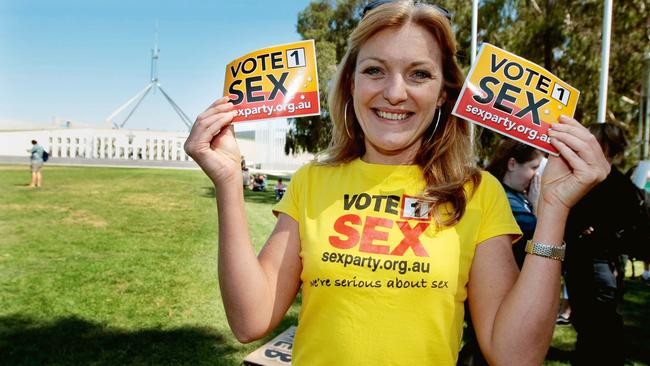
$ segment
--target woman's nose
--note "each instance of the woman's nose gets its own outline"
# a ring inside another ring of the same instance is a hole
[[[404,80],[400,74],[389,77],[386,82],[388,82],[384,91],[384,98],[390,103],[394,105],[398,104],[406,100],[407,96],[406,85]]]

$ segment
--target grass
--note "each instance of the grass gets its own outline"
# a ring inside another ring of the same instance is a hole
[[[239,345],[229,330],[220,297],[216,268],[216,208],[213,189],[208,179],[199,171],[73,167],[45,167],[43,188],[33,190],[25,186],[29,179],[28,167],[23,165],[0,165],[0,365],[239,365],[245,356],[297,320],[297,305],[293,306],[276,332],[265,339],[248,345]],[[650,288],[635,280],[629,281],[625,304],[626,338],[631,364],[647,364],[650,359]],[[259,250],[276,221],[270,210],[275,201],[273,191],[270,187],[267,192],[246,192],[246,205],[254,244]],[[571,326],[559,326],[556,331],[546,365],[567,365],[576,338]]]
[[[44,171],[44,187],[38,190],[26,187],[29,175],[27,166],[0,166],[0,365],[239,365],[244,356],[261,345],[262,341],[243,346],[236,341],[229,330],[221,302],[216,273],[216,207],[211,183],[201,172],[192,171],[74,167],[47,167]],[[255,246],[259,249],[276,221],[269,209],[275,201],[273,191],[246,192],[246,200]],[[295,307],[288,314],[278,332],[297,320]]]
[[[637,278],[643,271],[642,262],[636,261],[634,265],[636,279],[632,277],[632,264],[628,263],[626,274],[626,289],[623,303],[620,309],[624,319],[624,344],[626,348],[625,353],[627,357],[626,365],[648,365],[650,361],[650,307],[650,287]],[[571,325],[556,326],[550,349],[544,364],[551,366],[568,365],[571,356],[571,352],[575,349],[576,333]]]

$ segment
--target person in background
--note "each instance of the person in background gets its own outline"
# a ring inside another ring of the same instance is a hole
[[[41,172],[44,162],[43,156],[44,152],[44,148],[38,144],[36,140],[31,140],[32,148],[29,150],[30,154],[31,181],[28,187],[41,187],[42,183],[42,172]]]
[[[512,246],[515,258],[519,269],[523,266],[526,242],[532,238],[537,222],[532,202],[528,196],[530,185],[544,156],[540,150],[512,139],[504,139],[498,146],[486,170],[496,177],[503,185],[513,214],[523,234],[522,238]]]
[[[546,152],[538,167],[529,187],[527,196],[529,200],[533,207],[533,212],[537,215],[537,208],[541,194],[541,178],[543,174],[544,169],[548,161]]]
[[[565,265],[566,274],[565,278],[571,306],[571,321],[577,333],[577,342],[572,365],[623,365],[625,360],[623,338],[623,320],[617,309],[619,301],[622,297],[621,280],[617,281],[617,270],[619,258],[625,244],[623,239],[631,223],[635,222],[638,211],[635,187],[631,181],[613,165],[622,155],[627,145],[622,129],[612,124],[590,124],[589,131],[595,136],[608,162],[612,165],[609,175],[571,209],[566,223],[565,238],[567,247]],[[621,277],[625,273],[618,273]]]
[[[282,178],[278,178],[277,185],[276,183],[275,190],[276,200],[280,200],[283,196],[286,190],[286,185],[283,184],[283,180]]]
[[[242,154],[240,162],[243,184],[244,191],[245,190],[251,186],[251,180],[249,168],[246,165],[245,157]]]
[[[266,336],[279,324],[301,290],[301,308],[292,351],[293,366],[455,365],[460,346],[465,305],[468,301],[480,346],[490,364],[539,365],[544,361],[553,333],[557,312],[564,224],[570,208],[592,187],[607,176],[610,168],[594,138],[578,121],[562,116],[548,133],[562,157],[551,157],[545,170],[537,224],[530,251],[519,274],[510,246],[521,234],[509,208],[505,192],[496,178],[476,168],[468,123],[451,115],[465,79],[456,61],[456,42],[448,10],[419,1],[375,1],[367,5],[330,85],[329,112],[332,119],[332,142],[317,160],[298,169],[281,201],[274,208],[277,224],[258,256],[252,244],[243,198],[238,149],[232,124],[235,111],[227,96],[218,99],[197,117],[184,148],[213,182],[217,198],[219,244],[218,267],[220,289],[229,325],[238,341],[248,343]]]
[[[253,191],[265,191],[266,189],[266,176],[260,173],[259,173],[253,177]]]
[[[643,270],[641,274],[641,278],[646,284],[650,284],[650,253],[648,253],[647,243],[650,242],[650,227],[648,227],[650,220],[650,187],[648,183],[650,180],[650,160],[644,160],[629,169],[626,174],[633,182],[638,189],[639,199],[642,199],[641,206],[645,207],[644,216],[645,225],[641,225],[646,231],[646,235],[644,239],[642,234],[639,241],[645,243],[646,248],[638,253],[629,253],[632,264],[632,273],[634,276],[634,260],[641,260],[643,264]]]
[[[251,178],[249,168],[244,166],[243,168],[242,166],[242,176],[243,186],[244,190],[252,188],[251,187]]]

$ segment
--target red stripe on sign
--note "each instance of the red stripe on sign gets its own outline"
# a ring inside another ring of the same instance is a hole
[[[558,155],[558,151],[550,144],[550,140],[547,133],[550,125],[542,120],[540,127],[534,124],[528,113],[522,118],[513,116],[522,109],[512,105],[508,105],[512,110],[512,114],[506,113],[493,107],[493,103],[485,105],[479,103],[472,99],[473,94],[468,87],[462,95],[455,113],[458,116],[471,121],[494,131],[528,144],[555,155]]]
[[[314,91],[312,92],[299,92],[287,97],[283,95],[277,95],[275,99],[271,101],[267,100],[270,93],[256,93],[255,96],[259,96],[264,98],[264,102],[256,102],[250,103],[246,102],[236,105],[234,109],[239,113],[232,121],[237,122],[257,120],[285,117],[294,117],[320,114],[320,108],[318,92]]]

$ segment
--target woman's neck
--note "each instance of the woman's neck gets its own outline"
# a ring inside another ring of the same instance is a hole
[[[420,146],[419,142],[413,144],[403,149],[392,151],[382,149],[379,147],[366,140],[365,145],[366,149],[364,154],[361,158],[365,163],[388,165],[413,165]]]

